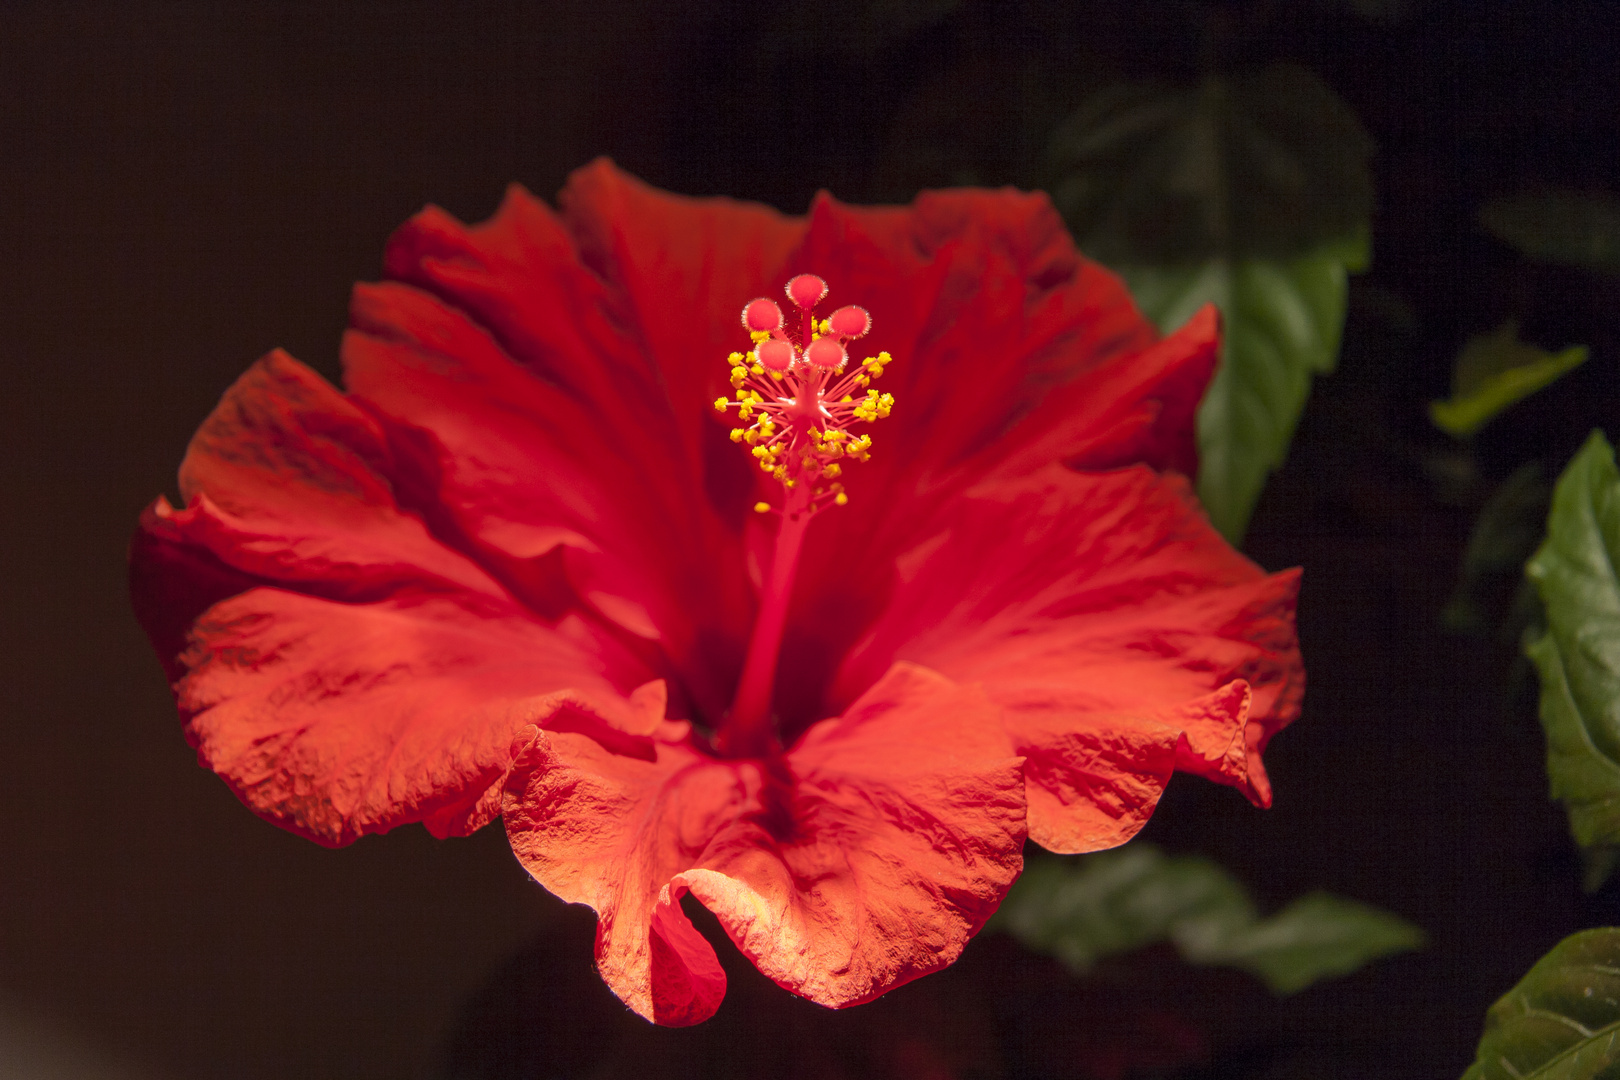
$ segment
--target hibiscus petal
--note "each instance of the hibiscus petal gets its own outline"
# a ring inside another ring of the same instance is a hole
[[[1058,459],[1109,465],[1140,459],[1192,470],[1191,415],[1215,359],[1213,314],[1162,345],[1115,276],[1080,256],[1047,198],[1008,190],[925,192],[911,207],[857,208],[820,195],[806,220],[727,200],[681,198],[652,190],[601,161],[571,176],[558,214],[516,187],[492,221],[471,229],[430,208],[391,241],[386,267],[402,283],[359,288],[344,356],[350,387],[376,411],[429,487],[411,501],[463,537],[519,595],[561,587],[544,570],[560,571],[597,610],[635,634],[659,640],[698,715],[717,717],[728,704],[757,587],[761,525],[746,511],[759,481],[707,405],[725,386],[723,356],[742,342],[737,305],[797,268],[822,274],[842,299],[864,303],[879,319],[872,343],[898,356],[883,386],[900,401],[873,462],[848,472],[852,503],[822,524],[801,568],[795,626],[839,627],[839,640],[790,640],[807,662],[785,667],[777,701],[796,729],[819,715],[796,707],[883,604],[881,589],[851,597],[833,582],[880,576],[918,518],[998,462],[1016,474]]]
[[[1219,318],[1211,307],[1165,341],[1138,312],[1118,278],[1080,256],[1045,196],[1003,191],[924,193],[911,208],[850,208],[822,198],[812,210],[810,232],[793,265],[825,266],[830,284],[847,277],[863,303],[881,316],[873,337],[897,357],[881,385],[896,397],[895,413],[874,430],[878,444],[872,462],[846,471],[851,504],[820,521],[802,562],[785,649],[795,660],[783,667],[774,703],[792,731],[816,718],[839,659],[892,601],[889,578],[894,558],[919,540],[915,529],[972,484],[1026,475],[1059,461],[1095,469],[1141,462],[1191,472],[1197,468],[1192,418],[1216,362]]]
[[[787,831],[767,815],[737,823],[713,841],[700,866],[679,877],[718,917],[738,946],[764,973],[795,992],[835,1008],[856,1004],[951,963],[996,907],[1020,869],[1024,818],[1020,763],[995,725],[996,709],[976,687],[961,687],[933,671],[902,662],[840,717],[815,725],[785,757],[796,782]]]
[[[655,1022],[677,1026],[699,1022],[711,1015],[723,996],[725,980],[712,951],[681,913],[668,889],[671,878],[696,861],[711,838],[731,818],[754,807],[759,774],[753,763],[723,763],[706,757],[685,742],[657,741],[655,762],[623,754],[581,732],[544,732],[537,728],[513,742],[514,759],[503,802],[503,820],[514,852],[537,881],[563,900],[590,905],[598,913],[597,964],[604,981],[634,1010]]]
[[[645,679],[647,673],[574,618],[551,624],[526,611],[477,563],[445,544],[395,498],[397,462],[378,423],[310,370],[279,351],[260,360],[230,389],[193,439],[180,474],[189,505],[178,511],[161,498],[146,513],[132,551],[132,587],[137,613],[164,658],[198,752],[254,810],[290,829],[334,845],[415,819],[442,833],[471,831],[492,817],[512,731],[531,721],[531,710],[512,703],[571,687],[612,694],[607,667],[621,685]],[[399,684],[416,676],[424,680],[416,691]]]
[[[177,511],[161,498],[154,504],[149,527],[172,542],[194,545],[246,575],[337,598],[377,598],[405,588],[471,593],[505,602],[507,592],[472,561],[432,537],[420,518],[398,506],[391,480],[394,460],[379,425],[315,373],[278,349],[260,360],[238,379],[193,437],[180,471],[180,487],[189,505]]]
[[[899,665],[841,717],[818,724],[775,766],[753,760],[717,761],[684,744],[661,741],[654,764],[621,754],[579,734],[536,731],[514,761],[503,812],[513,848],[536,879],[567,901],[587,903],[599,912],[598,965],[605,980],[635,1011],[662,1024],[690,1024],[712,1015],[724,991],[724,978],[710,949],[680,911],[679,900],[688,890],[713,911],[737,945],[764,973],[795,992],[828,1006],[853,1005],[950,963],[994,909],[1021,867],[1024,814],[1021,769],[985,695],[913,665]]]
[[[716,716],[728,702],[753,606],[739,541],[753,485],[749,461],[726,438],[709,405],[726,384],[725,355],[744,341],[736,316],[744,300],[764,290],[804,226],[760,206],[666,196],[601,163],[575,173],[564,195],[562,216],[516,187],[492,221],[470,229],[432,208],[401,229],[389,245],[387,272],[404,283],[359,288],[344,356],[348,384],[412,451],[430,485],[419,501],[439,507],[458,530],[503,568],[503,579],[521,591],[534,563],[562,544],[570,581],[597,609],[635,634],[661,640],[703,711]]]
[[[1083,851],[1122,843],[1144,824],[1174,767],[1238,787],[1263,806],[1270,797],[1259,755],[1268,736],[1296,716],[1303,682],[1292,618],[1297,574],[1266,575],[1227,546],[1206,522],[1182,479],[1140,468],[1086,475],[1053,465],[1021,481],[989,483],[943,508],[897,565],[899,580],[881,618],[845,659],[833,690],[834,702],[852,696],[896,658],[926,664],[956,680],[979,682],[1001,711],[1016,748],[1028,758],[1031,837],[1057,851]]]
[[[909,208],[847,207],[824,195],[814,203],[803,248],[790,259],[790,267],[812,271],[825,278],[840,300],[860,303],[875,315],[873,335],[861,344],[889,350],[896,358],[881,381],[896,399],[895,413],[877,428],[880,446],[871,464],[850,472],[851,512],[840,516],[858,531],[870,531],[885,513],[892,497],[998,444],[1052,388],[1139,353],[1157,341],[1157,333],[1131,302],[1121,280],[1077,252],[1061,219],[1046,196],[1003,189],[923,192]],[[1001,441],[994,451],[1003,455],[1013,448]]]
[[[986,449],[986,456],[1002,455],[995,468],[1001,474],[1022,475],[1058,461],[1080,469],[1103,470],[1141,462],[1160,470],[1174,469],[1191,478],[1198,471],[1195,425],[1196,411],[1215,369],[1219,352],[1219,311],[1207,304],[1176,332],[1138,354],[1114,358],[1053,389],[1007,440]]]
[[[269,588],[259,588],[214,605],[197,623],[182,662],[187,672],[176,686],[177,699],[202,763],[220,774],[250,809],[286,828],[333,847],[407,822],[425,821],[437,835],[465,834],[494,818],[514,733],[571,703],[588,700],[591,713],[611,716],[627,740],[643,723],[600,674],[599,664],[561,634],[536,622],[519,608],[469,607],[453,598],[424,596],[353,605]]]

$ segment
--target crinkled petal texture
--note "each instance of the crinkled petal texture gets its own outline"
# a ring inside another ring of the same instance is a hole
[[[913,664],[898,664],[840,716],[814,725],[779,762],[717,760],[692,748],[680,723],[630,745],[611,746],[585,729],[557,733],[541,723],[518,752],[506,789],[504,820],[513,848],[534,877],[558,896],[598,911],[597,961],[605,981],[637,1012],[659,1023],[684,1026],[708,1018],[724,994],[725,980],[713,950],[682,913],[679,901],[689,891],[714,913],[738,948],[779,985],[827,1006],[852,1006],[950,963],[993,911],[1021,868],[1025,802],[1020,766],[986,696]]]
[[[1122,844],[1145,824],[1173,770],[1183,768],[1239,788],[1264,806],[1271,792],[1258,754],[1273,731],[1296,712],[1302,689],[1293,615],[1298,574],[1264,575],[1227,546],[1193,503],[1185,480],[1138,466],[1099,474],[1049,466],[1021,479],[982,484],[940,508],[898,560],[898,581],[886,610],[844,659],[832,693],[853,693],[898,658],[926,664],[958,680],[981,683],[1027,762],[1030,836],[1053,851],[1084,852]]]
[[[333,846],[407,822],[422,821],[439,834],[465,833],[493,819],[514,732],[546,715],[569,695],[590,697],[627,730],[647,722],[617,688],[642,682],[647,672],[574,617],[546,618],[518,601],[477,562],[442,542],[396,495],[397,462],[375,421],[306,368],[282,354],[271,354],[242,377],[193,439],[180,478],[190,504],[178,511],[161,499],[148,510],[136,539],[132,571],[136,608],[175,676],[177,699],[202,763],[219,773],[252,809],[282,826]]]

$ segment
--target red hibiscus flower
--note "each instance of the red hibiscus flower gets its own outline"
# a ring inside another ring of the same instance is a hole
[[[346,393],[276,351],[238,380],[194,438],[180,472],[183,510],[160,498],[144,515],[131,558],[136,609],[169,669],[190,740],[250,809],[282,826],[331,846],[418,820],[438,836],[465,834],[502,815],[515,853],[546,889],[597,910],[600,974],[633,1009],[662,1024],[696,1023],[715,1011],[725,985],[715,954],[679,906],[690,891],[761,970],[786,988],[832,1007],[858,1003],[953,961],[1019,873],[1024,836],[1063,853],[1121,844],[1143,825],[1173,770],[1189,770],[1269,800],[1260,749],[1296,713],[1302,680],[1292,624],[1295,576],[1267,576],[1220,541],[1189,494],[1193,413],[1216,359],[1213,313],[1160,341],[1112,275],[1079,257],[1046,199],[1003,190],[926,193],[908,208],[851,208],[821,196],[803,219],[736,202],[670,197],[599,163],[574,175],[556,212],[515,187],[493,220],[471,229],[429,208],[390,241],[384,283],[358,286],[343,350]],[[792,281],[786,301],[746,302]]]

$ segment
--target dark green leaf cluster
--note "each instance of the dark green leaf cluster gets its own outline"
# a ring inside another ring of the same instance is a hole
[[[1363,231],[1371,210],[1370,141],[1350,108],[1316,75],[1296,65],[1278,64],[1231,79],[1211,77],[1192,90],[1115,85],[1085,102],[1053,135],[1050,152],[1054,176],[1051,193],[1085,250],[1104,261],[1123,265],[1196,263],[1209,259],[1288,259]]]
[[[1118,850],[1069,860],[1047,859],[1031,863],[1007,897],[991,925],[1015,936],[1027,947],[1052,955],[1076,972],[1085,972],[1101,958],[1163,941],[1172,941],[1183,957],[1192,963],[1236,967],[1258,976],[1276,993],[1290,995],[1324,978],[1348,974],[1377,958],[1417,948],[1425,941],[1421,931],[1400,918],[1362,903],[1324,893],[1312,893],[1271,916],[1261,917],[1243,887],[1219,865],[1202,858],[1168,856],[1152,846],[1134,844]]]

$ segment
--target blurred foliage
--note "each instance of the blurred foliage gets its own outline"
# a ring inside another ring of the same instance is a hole
[[[1318,76],[1293,64],[1275,64],[1236,78],[1210,77],[1193,90],[1118,84],[1092,96],[1054,132],[1049,150],[1053,198],[1087,252],[1104,261],[1124,265],[1196,262],[1210,258],[1289,257],[1364,231],[1371,210],[1370,140],[1347,105]]]
[[[1530,969],[1521,981],[1489,1009],[1474,1063],[1461,1080],[1597,1080],[1620,1074],[1620,929],[1601,928],[1583,931],[1564,939]]]
[[[1586,361],[1589,351],[1580,344],[1553,353],[1519,340],[1517,322],[1509,321],[1492,333],[1469,338],[1454,364],[1451,398],[1430,403],[1430,417],[1437,427],[1458,438],[1467,438],[1505,410]]]
[[[1620,473],[1616,469],[1613,450],[1601,433],[1595,431],[1561,476],[1555,488],[1545,541],[1526,568],[1544,604],[1546,629],[1526,646],[1541,678],[1540,718],[1547,738],[1547,759],[1553,797],[1564,803],[1575,840],[1589,856],[1587,888],[1597,889],[1613,866],[1615,849],[1620,848],[1620,582],[1615,569],[1620,556]]]
[[[1620,195],[1558,191],[1493,200],[1481,208],[1480,220],[1493,234],[1532,259],[1601,271],[1620,272]]]
[[[1367,267],[1372,186],[1367,162],[1372,145],[1351,110],[1317,76],[1295,65],[1276,64],[1228,81],[1211,76],[1191,91],[1118,85],[1094,95],[1059,127],[1051,141],[1052,194],[1084,249],[1123,273],[1144,312],[1168,333],[1205,303],[1215,303],[1224,316],[1222,364],[1199,411],[1199,495],[1216,526],[1234,543],[1240,542],[1268,474],[1281,465],[1315,374],[1333,370],[1345,316],[1348,274]]]
[[[991,923],[1032,949],[1052,955],[1079,974],[1104,957],[1169,940],[1190,963],[1240,968],[1260,978],[1277,994],[1294,994],[1320,979],[1351,973],[1376,958],[1418,948],[1424,943],[1424,933],[1402,919],[1367,905],[1324,893],[1309,894],[1274,915],[1262,919],[1243,887],[1225,870],[1204,858],[1168,856],[1152,846],[1133,844],[1118,850],[1070,859],[1041,859],[1030,863]]]
[[[1492,621],[1487,594],[1491,585],[1511,581],[1520,586],[1496,636],[1516,640],[1538,609],[1534,591],[1522,577],[1523,566],[1543,538],[1551,493],[1538,462],[1529,462],[1519,467],[1497,486],[1478,513],[1464,552],[1457,585],[1441,617],[1447,628],[1459,633],[1480,634],[1487,632]]]

